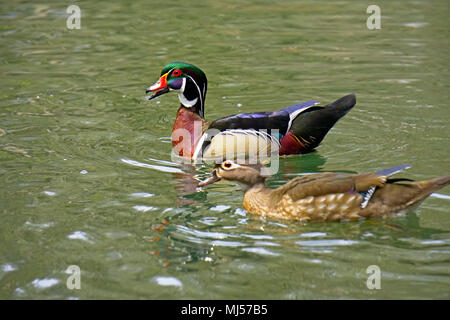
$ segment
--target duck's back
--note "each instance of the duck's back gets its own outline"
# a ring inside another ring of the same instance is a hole
[[[385,182],[385,177],[370,173],[357,175],[351,174],[322,173],[299,177],[292,180],[286,184],[272,191],[270,195],[271,199],[268,203],[272,204],[271,208],[267,211],[270,216],[279,218],[296,220],[311,221],[336,221],[344,219],[358,219],[362,217],[359,214],[361,210],[361,204],[364,198],[362,192],[366,191],[372,186],[380,186]]]

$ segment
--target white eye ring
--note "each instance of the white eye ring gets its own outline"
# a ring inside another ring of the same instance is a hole
[[[235,168],[239,166],[233,162],[229,160],[226,160],[228,161],[223,162],[221,166],[223,170],[230,170]]]

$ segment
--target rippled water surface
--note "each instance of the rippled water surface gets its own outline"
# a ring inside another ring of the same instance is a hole
[[[315,154],[282,158],[279,173],[268,182],[274,188],[301,173],[323,171],[373,171],[405,162],[414,165],[406,174],[412,179],[425,179],[450,173],[449,140],[449,2],[445,0],[423,1],[378,1],[382,16],[382,29],[371,31],[366,28],[366,3],[359,1],[255,1],[244,6],[241,1],[129,1],[77,1],[82,13],[80,30],[66,29],[67,1],[0,1],[0,183],[0,299],[88,299],[253,298],[284,299],[450,298],[450,191],[448,187],[426,200],[414,214],[393,219],[344,223],[301,223],[259,219],[242,210],[242,190],[232,182],[224,182],[196,191],[194,176],[205,176],[209,167],[184,165],[171,161],[170,131],[179,102],[175,94],[168,94],[155,101],[144,101],[145,88],[156,80],[163,66],[169,61],[187,61],[200,66],[210,80],[205,115],[209,119],[240,112],[272,110],[313,99],[328,103],[352,91],[358,96],[355,108],[333,128]],[[377,264],[381,270],[381,290],[368,290],[366,268]],[[66,284],[70,264],[81,268],[81,290],[68,290]]]

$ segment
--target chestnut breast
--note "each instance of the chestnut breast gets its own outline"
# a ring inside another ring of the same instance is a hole
[[[197,114],[184,107],[180,107],[178,111],[177,115],[172,132],[172,144],[175,148],[175,152],[180,156],[185,157],[192,157],[196,146],[203,133],[203,126],[205,121]]]

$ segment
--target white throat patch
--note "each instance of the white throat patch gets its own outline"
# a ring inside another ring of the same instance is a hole
[[[193,107],[197,102],[198,98],[192,99],[194,100],[189,100],[185,97],[183,93],[180,92],[178,95],[179,99],[181,103],[182,104],[186,107]]]
[[[186,84],[186,78],[183,78],[183,83],[180,89],[178,94],[179,100],[185,107],[191,107],[195,105],[197,103],[198,99],[199,98],[192,99],[194,100],[189,100],[184,96],[184,92]]]

